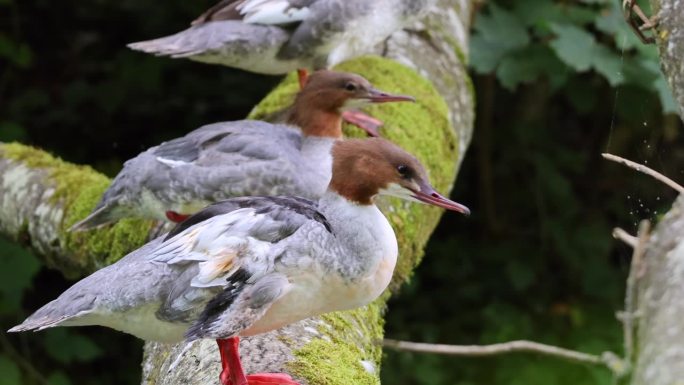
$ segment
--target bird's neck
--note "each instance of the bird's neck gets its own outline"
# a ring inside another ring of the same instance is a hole
[[[306,108],[297,103],[292,109],[288,118],[288,123],[300,127],[304,136],[322,137],[339,139],[342,138],[342,120],[341,115],[337,110],[332,110],[313,108]]]
[[[320,199],[318,207],[320,212],[325,216],[330,225],[336,239],[343,241],[345,252],[344,270],[350,275],[358,274],[362,276],[373,271],[382,260],[390,261],[393,267],[398,251],[395,233],[386,218],[374,204],[359,204],[346,199],[334,191],[329,189]]]

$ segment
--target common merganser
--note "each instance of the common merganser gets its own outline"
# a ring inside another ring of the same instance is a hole
[[[433,0],[387,0],[379,1],[357,0],[222,0],[195,20],[190,28],[170,36],[129,44],[129,48],[157,55],[184,58],[207,63],[219,64],[252,72],[267,74],[284,74],[300,68],[313,69],[329,68],[343,61],[371,52],[374,47],[418,17]]]
[[[341,111],[368,103],[415,100],[407,96],[390,94],[377,90],[364,78],[355,74],[322,70],[311,75],[305,86],[298,94],[285,120],[290,125],[276,124],[250,120],[218,123],[204,126],[184,136],[151,148],[126,162],[91,214],[73,226],[72,231],[88,230],[130,216],[178,222],[210,203],[236,196],[267,195],[293,195],[316,199],[325,192],[331,173],[330,149],[335,141],[342,138]]]
[[[213,204],[176,226],[172,231],[131,253],[118,262],[83,279],[9,332],[40,330],[57,326],[102,325],[132,334],[142,339],[169,342],[190,341],[202,338],[217,340],[223,368],[220,378],[223,385],[297,384],[288,375],[271,373],[244,376],[238,351],[239,337],[263,333],[306,318],[334,311],[350,309],[367,304],[379,296],[389,284],[397,260],[398,246],[392,227],[373,202],[377,195],[388,195],[429,204],[468,214],[467,208],[440,195],[431,187],[422,164],[415,158],[394,144],[379,138],[338,141],[333,148],[332,178],[325,194],[316,202],[294,197],[240,197]]]

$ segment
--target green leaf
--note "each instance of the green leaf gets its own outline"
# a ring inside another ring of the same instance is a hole
[[[658,63],[652,60],[637,56],[633,57],[625,58],[623,62],[623,72],[625,79],[625,83],[632,84],[648,91],[655,91],[655,87],[654,83],[661,74]]]
[[[594,38],[591,34],[580,28],[574,25],[568,24],[552,23],[549,28],[558,36],[550,44],[558,57],[566,64],[580,72],[588,70],[592,63],[592,56],[596,43]]]
[[[0,313],[8,313],[15,312],[19,309],[22,297],[23,291],[30,286],[33,278],[40,268],[40,264],[35,256],[26,250],[13,243],[0,238],[0,283],[0,292],[3,306],[0,309]]]
[[[527,45],[530,40],[528,33],[522,21],[517,18],[515,14],[493,4],[489,8],[490,14],[481,14],[476,20],[474,28],[484,39],[490,42],[499,42],[501,46],[507,49],[515,49]]]
[[[621,70],[623,64],[621,59],[613,51],[602,45],[598,44],[594,46],[592,58],[592,67],[599,73],[608,80],[609,84],[613,87],[623,83],[625,80]]]
[[[673,97],[669,86],[664,76],[661,73],[654,83],[654,86],[659,98],[663,114],[678,113],[678,107]]]
[[[666,114],[673,113],[678,113],[678,108],[677,104],[674,100],[671,90],[660,68],[659,61],[647,57],[638,61],[638,65],[642,68],[641,75],[636,70],[632,77],[639,80],[638,84],[645,88],[650,89],[654,91],[658,96],[661,106],[662,113]],[[649,88],[649,79],[651,82]]]
[[[488,14],[481,14],[477,17],[474,27],[475,32],[471,38],[470,44],[471,60],[470,62],[473,68],[479,73],[490,73],[495,69],[505,55],[528,44],[530,40],[526,29],[522,21],[517,18],[515,14],[495,5],[490,5]]]
[[[570,72],[568,67],[558,60],[552,51],[547,47],[540,44],[535,44],[526,47],[507,56],[503,59],[497,71],[497,75],[499,80],[504,87],[512,91],[521,83],[530,83],[544,76],[549,80],[553,88],[557,88],[561,86],[565,83]]]
[[[21,374],[16,364],[5,356],[0,356],[0,385],[22,385]]]
[[[619,2],[617,1],[612,1],[610,7],[602,10],[594,22],[594,24],[598,30],[612,36],[614,38],[616,46],[622,50],[626,50],[643,45],[633,31],[631,31],[623,17]]]
[[[476,72],[482,74],[491,73],[498,65],[502,58],[508,50],[495,42],[491,42],[485,39],[480,35],[473,35],[470,41],[470,64]]]
[[[554,21],[559,21],[564,19],[564,15],[562,13],[558,4],[548,0],[527,0],[514,2],[514,6],[513,11],[520,20],[522,20],[525,25],[537,25],[541,23],[546,23]]]
[[[88,338],[68,329],[61,328],[47,331],[45,334],[44,343],[45,349],[49,355],[59,362],[67,364],[73,362],[80,362],[89,361],[102,355],[103,351]]]

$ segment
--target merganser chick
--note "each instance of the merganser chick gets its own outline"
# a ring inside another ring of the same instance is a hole
[[[389,94],[376,89],[364,78],[355,74],[323,70],[311,75],[306,85],[298,94],[286,117],[287,125],[248,120],[218,123],[204,126],[184,136],[151,148],[125,163],[123,169],[116,177],[91,214],[73,226],[71,231],[82,231],[102,226],[125,217],[138,217],[179,222],[187,216],[211,203],[232,197],[258,195],[292,195],[316,199],[325,192],[331,173],[331,159],[330,150],[334,142],[342,138],[341,115],[344,109],[370,103],[414,100],[407,96]]]
[[[129,44],[129,48],[161,56],[168,56],[227,66],[264,74],[284,74],[300,68],[313,69],[329,68],[340,62],[371,52],[374,47],[418,17],[433,0],[387,0],[379,1],[357,0],[222,0],[195,20],[190,28],[170,36]]]
[[[239,337],[263,333],[306,318],[329,312],[355,308],[370,303],[384,291],[391,279],[398,254],[396,237],[388,221],[373,203],[376,196],[387,195],[425,203],[468,214],[467,208],[440,195],[431,187],[423,167],[417,159],[394,144],[379,138],[338,141],[334,146],[332,179],[325,194],[316,202],[294,197],[243,197],[231,199],[209,206],[175,227],[170,233],[154,240],[115,263],[83,279],[9,332],[40,330],[57,326],[102,325],[132,334],[142,339],[169,342],[190,341],[203,338],[217,340],[223,367],[220,378],[223,385],[268,384],[297,384],[286,374],[259,374],[247,376],[243,373],[238,351]]]

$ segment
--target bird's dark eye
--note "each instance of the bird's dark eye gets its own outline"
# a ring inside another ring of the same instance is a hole
[[[356,91],[357,87],[354,83],[346,83],[345,87],[344,88],[348,91]]]
[[[404,165],[400,165],[396,167],[398,172],[402,177],[403,178],[409,178],[410,176],[410,169],[408,166]]]

